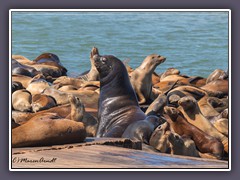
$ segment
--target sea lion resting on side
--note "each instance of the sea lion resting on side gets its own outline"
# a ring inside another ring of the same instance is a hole
[[[12,95],[12,107],[16,110],[24,112],[31,112],[32,110],[31,102],[32,100],[32,96],[30,92],[24,89],[19,90],[15,91]]]
[[[148,56],[147,56],[139,67],[134,70],[131,74],[131,83],[136,93],[138,98],[139,104],[143,104],[149,101],[153,101],[155,98],[155,97],[152,91],[152,75],[155,69],[159,64],[163,63],[166,59],[165,57],[156,54],[152,54]]]
[[[44,94],[36,94],[32,96],[32,104],[31,102],[33,112],[35,112],[51,108],[55,106],[56,106],[56,102],[54,98],[51,97]]]
[[[54,114],[52,113],[34,117],[26,123],[16,128],[12,129],[12,147],[14,148],[18,147],[35,146],[44,146],[71,143],[83,142],[86,137],[86,131],[84,126],[82,122],[77,122],[67,119],[62,119]]]
[[[100,56],[99,54],[94,56],[95,65],[100,75],[100,93],[98,115],[99,124],[97,133],[96,137],[121,137],[123,133],[130,124],[136,121],[143,120],[147,117],[145,115],[141,110],[138,104],[137,100],[136,95],[131,85],[128,75],[127,71],[124,65],[120,60],[115,57],[111,55]]]

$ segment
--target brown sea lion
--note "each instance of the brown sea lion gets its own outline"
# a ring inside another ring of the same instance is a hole
[[[55,106],[56,106],[56,101],[51,97],[44,94],[36,94],[32,96],[32,104],[31,102],[33,112],[37,112],[43,110],[51,108]]]
[[[153,93],[152,92],[152,74],[157,66],[165,61],[167,59],[164,57],[156,54],[152,54],[148,56],[147,56],[139,67],[134,70],[135,71],[131,73],[131,83],[136,93],[138,98],[139,104],[143,104],[149,101],[151,101],[155,99],[155,97]]]
[[[160,81],[166,77],[170,75],[179,75],[180,73],[180,71],[178,69],[174,68],[168,68],[165,72],[158,76],[160,76]]]
[[[171,152],[170,145],[168,139],[168,138],[171,132],[170,133],[169,124],[166,122],[160,125],[156,128],[155,129],[151,136],[149,141],[149,145],[153,147],[159,151],[163,153],[169,153]]]
[[[170,131],[168,122],[166,122],[160,125],[156,128],[155,129],[152,134],[149,141],[149,145],[153,147],[159,151],[163,153],[169,153],[171,152],[170,145],[168,140],[168,136],[169,136],[171,132]]]
[[[98,49],[99,48],[93,47],[91,51],[90,56],[91,67],[90,71],[87,74],[83,75],[77,77],[80,79],[82,79],[86,81],[99,81],[99,74],[94,64],[94,61],[93,56],[95,55],[99,55],[99,53]]]
[[[99,56],[101,55],[96,55],[92,58],[94,58],[95,65],[100,75],[100,93],[98,111],[98,116],[99,124],[96,137],[121,137],[126,128],[132,123],[136,121],[143,120],[147,117],[145,115],[141,110],[138,104],[136,96],[131,84],[129,78],[127,71],[122,61],[111,55]]]
[[[182,98],[178,101],[179,105],[179,109],[189,123],[195,126],[207,134],[211,136],[216,138],[222,142],[224,146],[224,149],[227,153],[228,151],[228,138],[219,132],[209,121],[209,120],[204,117],[201,112],[198,105],[196,100],[192,97],[191,96],[187,96]]]
[[[50,85],[41,75],[39,76],[35,76],[29,83],[26,89],[27,90],[30,92],[31,92],[32,95],[37,94],[39,94],[43,92],[46,88],[50,87]]]
[[[69,103],[68,95],[72,95],[76,96],[81,99],[81,100],[84,104],[85,107],[88,108],[90,107],[96,109],[98,108],[98,104],[99,94],[94,91],[88,90],[83,90],[85,91],[79,90],[70,90],[66,92],[63,92],[58,90],[51,87],[44,89],[43,93],[49,96],[52,96],[56,101],[58,105],[65,104]]]
[[[229,90],[228,87],[228,80],[222,80],[218,79],[214,81],[212,81],[201,87],[201,89],[205,90],[209,95],[210,96],[220,97],[220,98],[225,96],[228,95]]]
[[[172,74],[174,75],[169,75],[164,78],[161,79],[160,82],[164,82],[165,81],[169,82],[170,81],[174,81],[174,82],[178,80],[180,81],[181,80],[185,80],[187,84],[187,81],[188,83],[187,78],[189,78],[181,75],[176,75]]]
[[[69,100],[71,104],[71,111],[70,115],[72,120],[79,122],[82,122],[84,124],[86,131],[88,137],[95,137],[96,135],[98,124],[98,122],[96,118],[95,118],[91,115],[85,111],[85,109],[84,105],[79,98],[71,95],[69,96]]]
[[[70,77],[66,76],[60,76],[62,77],[58,77],[53,83],[54,84],[59,84],[61,86],[67,85],[71,85],[77,88],[83,87],[82,86],[84,82],[84,80]]]
[[[197,101],[198,100],[207,95],[207,93],[203,90],[199,88],[191,86],[192,85],[185,85],[177,87],[170,91],[167,95],[168,99],[169,99],[170,96],[174,94],[180,96],[178,97],[190,96],[194,97]]]
[[[220,113],[226,109],[227,107],[228,109],[228,98],[224,98],[220,99],[216,97],[209,97],[208,99],[208,103],[218,112]]]
[[[24,88],[27,88],[29,84],[32,80],[32,78],[28,76],[22,75],[12,75],[12,81],[21,83]]]
[[[188,78],[188,82],[192,85],[196,86],[197,87],[201,87],[205,85],[206,84],[206,80],[208,79],[201,77],[197,76],[193,76]]]
[[[12,105],[13,109],[24,112],[31,112],[32,110],[31,102],[32,100],[32,96],[30,92],[24,89],[19,90],[15,91],[12,95]]]
[[[60,91],[66,92],[70,90],[77,90],[77,87],[76,87],[72,85],[65,85],[57,89]]]
[[[219,111],[218,113],[214,108],[209,102],[209,96],[205,96],[198,101],[198,105],[202,114],[207,118],[209,118],[214,117],[219,115]]]
[[[138,140],[146,144],[149,144],[149,140],[154,130],[161,122],[157,116],[151,116],[153,115],[149,116],[148,116],[143,120],[138,121],[134,122],[127,127],[122,136],[124,138],[129,138],[134,140]]]
[[[223,156],[223,149],[224,149],[223,145],[218,139],[211,136],[199,129],[195,126],[188,122],[182,113],[177,109],[173,107],[164,106],[164,112],[170,117],[166,119],[168,120],[167,121],[170,125],[171,129],[175,130],[173,131],[175,132],[181,136],[185,136],[189,137],[195,142],[196,146],[200,152],[214,154],[212,155],[220,160]]]
[[[170,133],[168,137],[169,145],[170,143],[171,154],[187,156],[198,157],[200,157],[199,151],[197,149],[195,144],[193,140],[188,137],[182,137],[176,133]]]
[[[86,131],[84,126],[82,122],[77,122],[67,119],[61,119],[60,117],[53,114],[44,114],[46,115],[38,116],[34,117],[26,123],[16,128],[12,129],[12,147],[14,148],[18,147],[35,146],[45,146],[62,144],[71,143],[83,142],[86,137]]]
[[[14,59],[20,63],[26,65],[30,65],[34,64],[34,62],[25,57],[21,55],[12,55],[12,59]]]
[[[221,119],[217,119],[211,122],[217,130],[223,134],[224,135],[228,137],[229,132],[228,129],[228,121],[229,123],[228,119],[224,118],[219,118]]]
[[[228,74],[224,71],[220,69],[217,69],[213,71],[208,77],[206,81],[206,84],[213,81],[220,79],[220,80],[223,79],[221,80],[226,79],[228,78]]]

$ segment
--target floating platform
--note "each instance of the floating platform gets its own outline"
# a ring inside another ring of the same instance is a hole
[[[198,169],[202,168],[213,169],[228,169],[228,161],[206,159],[202,158],[197,158],[185,156],[173,155],[158,152],[154,152],[154,150],[143,148],[141,142],[128,139],[118,138],[87,138],[85,142],[81,143],[60,145],[41,147],[12,148],[12,169],[40,169],[38,168],[51,169],[61,168],[68,169],[104,169],[138,169],[160,169],[190,169],[194,168]]]

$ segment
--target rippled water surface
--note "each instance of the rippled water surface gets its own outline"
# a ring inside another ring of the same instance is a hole
[[[100,54],[112,54],[122,60],[130,59],[129,64],[134,68],[138,67],[146,56],[154,53],[166,56],[167,60],[155,69],[158,74],[170,67],[178,68],[182,74],[207,77],[212,71],[218,68],[226,70],[228,66],[228,12],[12,12],[12,53],[23,55],[30,59],[34,59],[43,52],[51,52],[58,55],[62,63],[68,70],[68,74],[73,76],[82,73],[90,68],[89,55],[92,47],[95,46],[99,48]]]

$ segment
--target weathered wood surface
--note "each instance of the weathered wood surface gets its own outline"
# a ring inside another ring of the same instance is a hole
[[[102,139],[88,138],[89,142],[76,144],[58,146],[46,147],[20,148],[16,148],[12,149],[12,168],[78,168],[82,169],[107,168],[129,168],[133,169],[138,168],[175,168],[224,168],[228,169],[228,162],[226,161],[212,160],[199,158],[195,158],[183,156],[170,155],[156,152],[148,152],[141,150],[141,146],[139,146],[139,142],[136,142],[124,139]],[[121,148],[124,146],[128,148]]]

